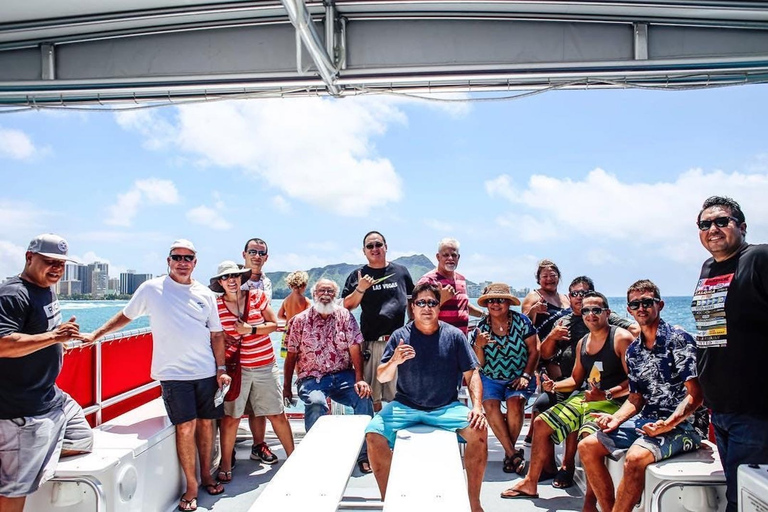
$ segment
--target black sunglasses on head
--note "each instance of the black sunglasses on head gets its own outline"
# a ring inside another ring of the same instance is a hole
[[[701,220],[697,222],[698,228],[702,231],[706,231],[710,229],[713,223],[719,228],[726,228],[732,219],[737,226],[739,222],[737,218],[730,216],[722,216],[714,219],[708,220]]]
[[[628,308],[631,310],[638,310],[641,306],[645,309],[649,309],[656,303],[660,302],[660,298],[645,298],[643,299],[635,300],[628,302]]]
[[[170,257],[172,260],[177,262],[181,261],[190,262],[194,261],[195,257],[195,255],[185,255],[171,254]]]

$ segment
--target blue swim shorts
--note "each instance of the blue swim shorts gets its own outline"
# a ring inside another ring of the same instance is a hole
[[[634,445],[640,446],[650,451],[654,456],[655,462],[669,458],[676,454],[688,452],[698,449],[701,443],[701,439],[691,423],[687,421],[677,425],[674,429],[658,436],[652,437],[643,434],[640,430],[643,425],[657,420],[639,417],[625,422],[615,430],[607,433],[600,431],[596,432],[597,438],[609,453],[610,458],[617,460],[621,457],[624,451]]]
[[[509,388],[508,385],[511,381],[505,380],[497,380],[486,376],[480,372],[483,390],[483,401],[490,400],[494,400],[505,401],[513,397],[520,397],[527,401],[535,391],[536,387],[536,379],[531,379],[527,388],[518,390]]]
[[[376,433],[385,437],[389,444],[390,448],[394,448],[397,431],[419,424],[424,424],[455,432],[463,429],[469,426],[468,415],[470,411],[468,407],[457,401],[440,408],[428,411],[412,408],[396,401],[392,401],[385,405],[377,415],[372,418],[364,432],[369,433]]]

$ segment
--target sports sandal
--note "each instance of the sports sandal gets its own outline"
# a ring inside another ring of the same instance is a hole
[[[518,449],[512,456],[508,457],[504,457],[503,464],[503,471],[506,473],[519,473],[525,466],[524,462],[525,462],[523,449]]]
[[[559,489],[563,489],[571,487],[573,484],[573,473],[568,471],[565,469],[560,469],[556,474],[552,482],[552,486]]]

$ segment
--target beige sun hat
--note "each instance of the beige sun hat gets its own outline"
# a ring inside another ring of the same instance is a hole
[[[245,283],[251,276],[251,269],[245,268],[242,267],[233,261],[227,260],[222,262],[218,265],[217,272],[210,280],[209,288],[213,291],[219,293],[224,293],[224,290],[219,282],[219,280],[222,276],[230,274],[241,274],[241,284]]]
[[[478,306],[485,307],[488,299],[495,298],[500,298],[509,300],[511,305],[520,305],[520,300],[512,294],[511,295],[510,286],[504,283],[490,283],[484,290],[482,295],[478,299]]]

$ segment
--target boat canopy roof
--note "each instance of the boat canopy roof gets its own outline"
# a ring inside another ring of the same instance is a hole
[[[761,1],[673,0],[485,0],[260,0],[79,0],[75,2],[52,2],[48,0],[3,0],[0,4],[0,106],[69,105],[132,101],[179,101],[202,98],[313,95],[343,96],[376,93],[417,93],[632,87],[669,88],[713,87],[764,82],[768,79],[768,3]]]

